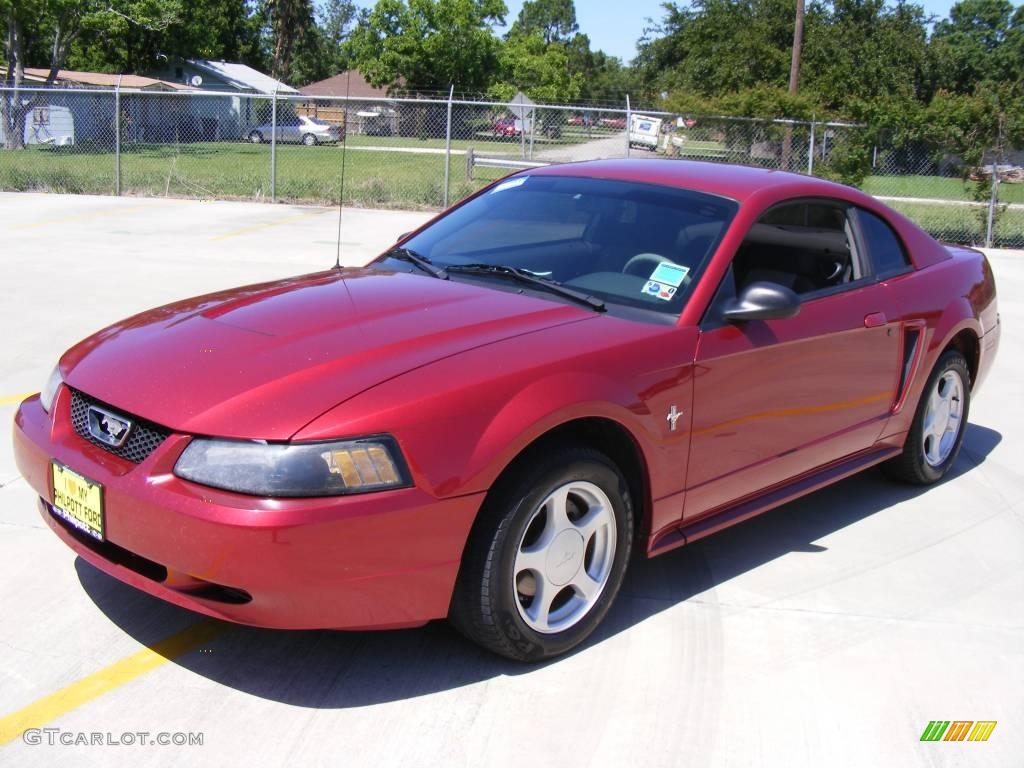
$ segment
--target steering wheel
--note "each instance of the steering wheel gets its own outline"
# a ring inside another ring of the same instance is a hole
[[[671,262],[671,259],[656,253],[645,252],[637,254],[630,258],[626,263],[622,269],[622,273],[627,274],[631,274],[642,277],[649,277],[658,264],[665,262]],[[642,265],[648,265],[643,270],[637,269]]]

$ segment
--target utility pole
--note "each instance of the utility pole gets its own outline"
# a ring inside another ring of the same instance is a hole
[[[795,96],[798,92],[801,61],[805,8],[805,0],[796,0],[796,11],[788,91],[791,96]],[[781,165],[783,170],[789,170],[792,139],[792,126],[787,124],[783,143]]]
[[[805,4],[804,0],[797,0],[796,5],[796,14],[794,30],[790,74],[789,77],[789,94],[794,96],[798,92],[801,60],[805,10]]]

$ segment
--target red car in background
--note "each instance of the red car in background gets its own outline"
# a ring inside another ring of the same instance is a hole
[[[516,124],[517,120],[510,118],[501,118],[493,121],[492,126],[492,131],[496,137],[519,137],[520,131]]]
[[[334,270],[190,299],[129,318],[91,336],[64,354],[42,392],[21,404],[14,427],[15,456],[49,527],[87,562],[153,595],[218,618],[270,628],[409,627],[447,616],[471,639],[512,659],[537,660],[567,651],[592,633],[615,599],[633,549],[653,557],[876,464],[911,483],[935,483],[956,462],[973,398],[992,365],[1001,332],[993,276],[981,252],[940,245],[908,220],[858,190],[794,174],[694,162],[648,160],[592,162],[530,170],[497,182],[439,216],[364,268]]]

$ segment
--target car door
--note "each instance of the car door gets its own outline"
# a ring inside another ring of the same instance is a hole
[[[297,116],[290,115],[282,117],[278,125],[278,141],[283,142],[294,142],[298,140],[298,130],[299,120]]]
[[[855,224],[847,206],[826,199],[786,204],[769,211],[747,234],[702,325],[695,363],[694,410],[684,518],[693,519],[870,447],[879,436],[890,413],[898,384],[900,337],[894,324],[887,321],[885,286],[875,280],[865,256],[858,252]],[[747,285],[757,281],[779,282],[796,291],[802,301],[798,316],[786,319],[723,322],[720,310]]]

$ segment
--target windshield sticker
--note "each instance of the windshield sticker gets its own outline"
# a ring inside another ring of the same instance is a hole
[[[678,287],[683,281],[689,272],[689,268],[668,262],[661,262],[657,266],[648,280],[671,286]]]
[[[677,290],[676,286],[667,285],[654,280],[648,280],[643,289],[643,294],[653,296],[665,301],[671,300],[674,296]]]
[[[529,177],[524,176],[507,181],[498,185],[491,190],[490,194],[494,194],[498,192],[517,187],[522,185]]]

